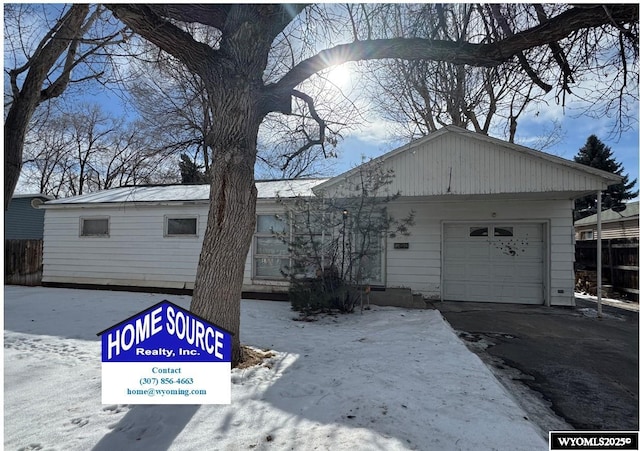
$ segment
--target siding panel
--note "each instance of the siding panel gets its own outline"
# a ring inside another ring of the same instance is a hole
[[[205,232],[208,209],[207,205],[183,206],[132,206],[123,207],[100,207],[88,209],[74,208],[75,207],[46,209],[44,239],[43,282],[96,283],[167,287],[183,287],[192,288]],[[196,216],[198,220],[198,237],[164,237],[164,221],[166,216]],[[108,216],[110,220],[110,236],[106,238],[79,237],[80,216]],[[251,285],[251,257],[245,263],[244,285]],[[282,210],[277,206],[269,206],[271,211]]]
[[[406,196],[427,196],[451,194],[468,195],[482,194],[572,192],[602,189],[602,180],[596,176],[584,173],[569,166],[562,165],[518,151],[469,136],[452,133],[445,133],[434,139],[419,144],[384,161],[384,166],[395,171],[396,177],[391,187],[393,191],[399,191]]]

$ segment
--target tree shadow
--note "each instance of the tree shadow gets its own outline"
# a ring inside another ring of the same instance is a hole
[[[14,286],[4,286],[4,301],[5,330],[34,335],[43,335],[99,342],[100,338],[96,334],[161,301],[167,299],[184,308],[189,309],[191,297],[184,295],[169,295],[157,293],[133,293],[118,291]]]
[[[112,427],[112,431],[106,435],[93,447],[91,451],[136,450],[150,450],[159,451],[168,450],[177,437],[191,420],[195,413],[200,409],[201,405],[134,405],[119,422]]]

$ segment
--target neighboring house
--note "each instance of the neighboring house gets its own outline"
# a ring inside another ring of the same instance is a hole
[[[4,226],[5,240],[42,239],[43,237],[45,210],[38,207],[47,201],[54,198],[43,194],[19,194],[13,196],[8,209],[5,211],[4,222]]]
[[[639,225],[639,201],[625,203],[626,207],[624,210],[617,212],[610,209],[606,210],[601,213],[601,219],[602,239],[633,238],[637,238],[640,236]],[[576,240],[593,240],[597,239],[597,213],[581,219],[575,222],[574,226],[576,235]]]
[[[415,223],[410,229],[410,236],[382,239],[378,286],[382,288],[403,288],[429,299],[562,305],[574,305],[573,200],[620,182],[621,177],[524,147],[451,126],[447,127],[375,159],[396,174],[389,191],[401,191],[401,197],[387,206],[389,213],[399,218],[415,211]],[[192,289],[208,211],[208,186],[159,187],[120,188],[46,203],[44,271],[43,283],[109,285]],[[283,292],[287,285],[279,270],[288,260],[286,248],[273,234],[273,227],[284,210],[275,198],[295,195],[312,195],[323,190],[330,196],[359,172],[355,169],[330,179],[258,182],[257,227],[245,266],[244,291]]]

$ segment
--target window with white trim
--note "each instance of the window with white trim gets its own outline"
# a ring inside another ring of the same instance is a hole
[[[257,215],[256,231],[254,241],[254,276],[258,278],[273,279],[284,279],[283,272],[290,266],[289,249],[287,244],[283,239],[283,235],[289,235],[289,229],[288,221],[281,215],[270,214],[266,215]]]
[[[80,217],[80,236],[84,237],[109,238],[109,217]]]
[[[197,216],[183,217],[177,217],[165,216],[165,226],[164,235],[167,237],[198,237]]]

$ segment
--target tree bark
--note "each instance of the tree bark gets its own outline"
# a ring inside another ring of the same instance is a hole
[[[214,119],[212,129],[205,141],[212,150],[213,160],[210,170],[210,203],[206,229],[196,277],[191,307],[192,312],[233,333],[232,344],[232,367],[243,359],[240,344],[240,302],[245,264],[255,227],[257,192],[254,175],[259,127],[264,118],[261,107],[264,86],[262,76],[265,69],[272,39],[265,27],[250,19],[254,12],[252,8],[231,8],[228,14],[226,25],[230,32],[226,39],[222,41],[219,55],[210,61],[211,70],[204,73],[203,79],[209,95]]]
[[[215,112],[216,119],[210,143],[214,157],[210,172],[210,203],[206,229],[196,277],[191,307],[192,312],[233,333],[232,346],[232,366],[236,365],[242,358],[240,343],[240,302],[245,263],[254,231],[257,194],[254,177],[258,129],[261,119],[256,117],[258,97],[235,79],[231,78],[232,83],[218,91]]]

